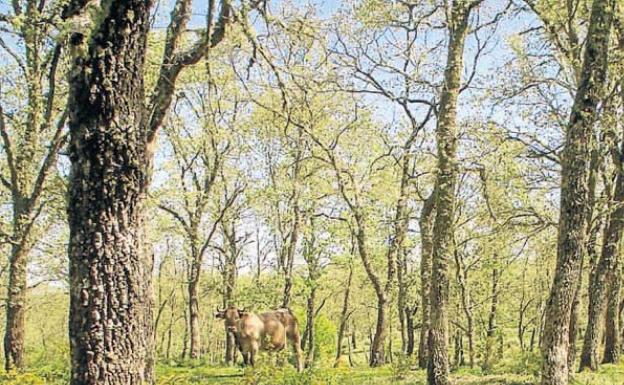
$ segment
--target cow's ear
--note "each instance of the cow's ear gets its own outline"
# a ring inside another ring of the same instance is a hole
[[[246,309],[242,308],[244,309],[239,309],[238,311],[239,317],[241,317],[245,314],[247,313]]]
[[[217,309],[214,313],[214,317],[217,319],[221,319],[225,318],[225,312]]]

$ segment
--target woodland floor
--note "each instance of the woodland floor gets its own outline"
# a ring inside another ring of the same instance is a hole
[[[413,370],[391,366],[377,369],[361,368],[323,368],[298,374],[290,367],[278,368],[274,366],[263,366],[253,370],[249,369],[199,366],[161,366],[157,370],[157,385],[318,385],[425,385],[425,372],[421,370]],[[494,374],[488,375],[472,373],[465,370],[452,373],[453,385],[530,385],[538,383],[537,376],[526,374]],[[54,370],[47,367],[20,374],[9,374],[0,372],[0,385],[59,385],[68,383],[68,373],[63,370]],[[576,373],[570,385],[624,385],[624,361],[618,365],[605,365],[596,373]]]

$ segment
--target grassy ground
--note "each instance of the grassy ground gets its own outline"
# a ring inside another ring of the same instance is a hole
[[[270,365],[264,365],[254,369],[211,367],[196,364],[181,366],[158,366],[157,371],[157,385],[310,385],[425,385],[425,372],[397,366],[389,366],[377,369],[361,368],[328,368],[318,369],[299,374],[290,367],[277,367]],[[37,370],[20,374],[9,374],[0,372],[0,385],[59,385],[68,383],[68,371],[52,367],[43,367]],[[506,374],[484,375],[467,371],[460,371],[452,375],[454,385],[528,385],[538,383],[534,375]],[[576,373],[570,385],[624,385],[624,363],[619,365],[605,365],[596,373]]]

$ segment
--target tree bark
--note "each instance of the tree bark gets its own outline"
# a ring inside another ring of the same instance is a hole
[[[189,353],[191,359],[197,359],[200,357],[201,349],[201,338],[199,316],[199,295],[198,291],[200,270],[200,266],[197,262],[196,255],[191,262],[189,281],[187,286],[188,292],[188,301],[189,323],[189,327],[190,349]]]
[[[142,123],[144,108],[144,87],[143,76],[149,20],[150,1],[118,1],[103,13],[101,22],[89,41],[79,32],[72,33],[71,41],[76,51],[87,50],[82,56],[78,53],[74,60],[75,68],[70,80],[70,153],[71,167],[68,210],[70,233],[69,253],[70,261],[70,305],[69,328],[71,352],[71,385],[104,384],[142,384],[151,382],[152,340],[152,329],[151,256],[145,250],[143,209],[151,172],[151,157]]]
[[[239,249],[235,224],[235,218],[234,220],[222,222],[221,225],[226,245],[224,256],[225,260],[223,278],[224,283],[223,306],[226,308],[234,304],[236,289],[236,283],[238,272],[238,263]],[[235,335],[226,331],[226,348],[225,359],[227,365],[235,364],[237,351]]]
[[[465,39],[468,28],[468,20],[472,8],[481,2],[458,1],[453,3],[449,30],[450,34],[443,87],[441,94],[436,132],[437,146],[438,170],[436,182],[436,213],[433,231],[433,243],[431,303],[431,322],[429,332],[427,381],[429,385],[449,385],[449,364],[447,348],[448,340],[448,327],[447,312],[449,296],[449,269],[453,256],[454,216],[456,199],[455,194],[457,179],[457,128],[456,124],[457,112],[457,100],[461,84],[461,76],[463,69],[463,55]]]
[[[578,326],[580,314],[580,309],[581,291],[583,283],[583,276],[584,260],[581,261],[581,266],[577,281],[572,304],[570,323],[569,336],[568,363],[569,368],[573,367],[576,359],[577,349],[576,344],[579,328]]]
[[[312,366],[314,358],[315,350],[315,323],[316,301],[316,287],[313,287],[307,299],[306,316],[306,332],[302,347],[306,351],[305,364],[308,368]]]
[[[498,327],[496,322],[498,306],[498,287],[501,273],[498,267],[494,267],[492,270],[492,285],[490,309],[488,317],[488,328],[486,334],[486,342],[485,355],[483,365],[483,370],[486,372],[491,369],[496,360],[494,356],[494,346],[496,334]]]
[[[421,236],[421,260],[420,267],[421,289],[420,293],[422,306],[421,319],[421,324],[418,355],[418,364],[421,369],[426,369],[428,360],[428,340],[431,306],[430,308],[431,290],[432,258],[432,236],[435,205],[435,191],[433,191],[425,201],[420,215],[419,224]]]
[[[468,279],[468,273],[469,269],[461,258],[459,253],[455,250],[456,271],[457,282],[460,288],[461,308],[466,318],[466,325],[465,330],[468,343],[468,360],[470,368],[474,368],[475,362],[474,333],[474,316],[472,310],[473,306]]]
[[[589,176],[592,132],[597,106],[602,94],[606,77],[609,42],[612,20],[613,2],[609,0],[595,0],[593,4],[580,83],[574,100],[561,161],[562,169],[561,196],[556,271],[545,313],[545,321],[542,345],[542,366],[541,385],[564,385],[568,383],[569,370],[568,365],[569,330],[572,302],[581,262],[586,250],[589,199]]]
[[[5,370],[21,369],[24,365],[24,348],[25,326],[26,295],[27,277],[27,250],[17,245],[13,244],[9,264],[9,278],[7,290],[6,311],[6,322],[4,340]]]
[[[336,355],[335,366],[339,364],[342,353],[342,344],[344,339],[345,333],[347,327],[349,315],[349,299],[353,274],[353,267],[350,263],[349,268],[349,272],[347,280],[346,286],[343,297],[342,307],[339,326],[338,330]],[[350,343],[348,340],[347,342],[350,347]]]
[[[295,255],[299,240],[299,236],[302,220],[299,201],[301,192],[300,180],[301,174],[301,166],[303,154],[303,131],[299,128],[296,144],[293,174],[292,209],[293,220],[288,243],[286,250],[285,259],[282,264],[284,271],[284,283],[282,307],[287,308],[290,306],[292,286],[293,286],[293,268]]]
[[[599,346],[602,339],[602,333],[604,325],[605,315],[611,285],[615,284],[615,274],[618,268],[619,246],[624,228],[624,175],[620,169],[616,178],[615,192],[613,198],[613,205],[617,208],[610,214],[604,238],[601,255],[591,280],[589,290],[588,319],[584,340],[579,371],[588,368],[596,371],[600,361],[598,353]]]
[[[614,278],[609,287],[606,322],[605,327],[605,342],[603,363],[617,363],[619,360],[622,348],[620,340],[620,301],[621,299],[620,294],[622,275],[621,268],[618,268],[616,272],[614,272]]]
[[[416,305],[411,309],[408,307],[404,310],[406,315],[406,327],[407,339],[406,356],[412,356],[414,352],[415,346],[415,329],[414,318],[416,313],[418,309]]]

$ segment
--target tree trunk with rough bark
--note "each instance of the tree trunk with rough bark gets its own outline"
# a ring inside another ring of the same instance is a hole
[[[433,230],[433,244],[431,302],[431,321],[429,331],[427,385],[449,385],[448,334],[448,321],[447,317],[449,293],[450,264],[453,258],[454,217],[456,200],[455,193],[458,169],[457,162],[457,100],[461,85],[461,76],[463,69],[463,59],[464,45],[468,27],[468,21],[472,8],[480,3],[459,1],[453,3],[449,28],[449,38],[447,59],[439,107],[438,120],[436,128],[438,171],[436,182],[436,212]]]
[[[593,124],[595,120],[597,106],[602,96],[606,76],[608,52],[614,2],[610,0],[595,0],[593,3],[580,82],[578,87],[571,114],[561,161],[562,169],[561,196],[556,271],[545,313],[545,321],[542,345],[542,364],[541,385],[564,385],[568,383],[569,371],[568,364],[569,330],[572,304],[582,258],[586,252],[589,205],[589,173],[591,158]]]
[[[147,134],[142,125],[144,109],[144,89],[143,76],[149,20],[150,2],[129,0],[118,2],[105,12],[97,30],[92,33],[91,42],[80,32],[73,33],[71,40],[75,50],[87,50],[74,58],[75,68],[70,80],[71,87],[69,124],[71,135],[69,152],[71,163],[68,212],[70,231],[69,255],[70,259],[70,305],[69,328],[71,352],[71,385],[104,384],[144,384],[152,381],[152,330],[151,255],[146,252],[143,211],[151,170],[151,155],[147,145]]]

